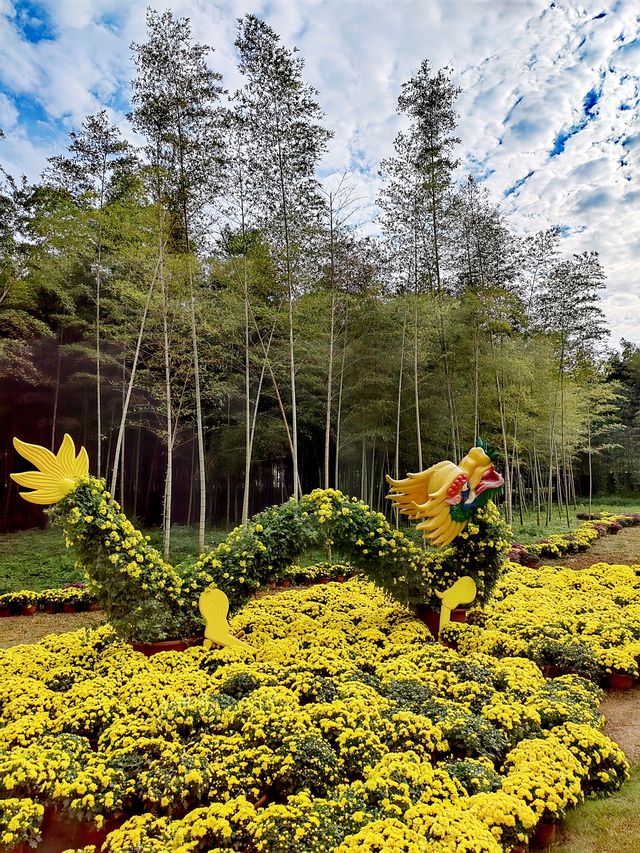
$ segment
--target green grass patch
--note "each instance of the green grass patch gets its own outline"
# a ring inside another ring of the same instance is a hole
[[[552,848],[555,853],[630,853],[640,850],[640,767],[632,769],[631,780],[622,787],[621,791],[605,799],[590,800],[573,811],[569,813],[564,825],[564,841]]]
[[[66,549],[62,530],[56,527],[42,529],[30,529],[0,536],[0,594],[25,589],[38,590],[65,586],[70,583],[83,580],[82,570],[76,569],[74,551]],[[177,526],[172,528],[170,560],[174,564],[196,560],[198,550],[198,533],[195,527]],[[226,536],[226,532],[221,530],[209,530],[206,535],[206,548],[212,548]],[[162,531],[158,529],[144,531],[150,536],[153,545],[162,551]]]
[[[82,572],[74,567],[75,556],[65,548],[62,532],[58,529],[32,529],[4,535],[0,537],[0,594],[25,589],[38,590],[51,587],[59,587],[74,581],[82,580]]]

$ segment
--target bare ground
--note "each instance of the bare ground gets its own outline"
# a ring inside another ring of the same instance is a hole
[[[61,613],[55,614],[37,613],[31,616],[0,617],[0,648],[5,648],[22,644],[34,643],[53,633],[59,634],[87,627],[95,627],[105,621],[104,613],[98,612],[84,612],[73,614]]]
[[[601,706],[601,710],[605,717],[605,733],[621,747],[631,765],[640,764],[640,686],[630,690],[609,690]]]

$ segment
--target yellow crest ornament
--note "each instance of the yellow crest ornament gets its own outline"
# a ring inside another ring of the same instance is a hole
[[[89,462],[86,450],[82,447],[76,457],[75,445],[71,437],[66,433],[57,455],[42,446],[26,443],[14,437],[13,442],[18,453],[34,465],[38,470],[9,475],[18,485],[34,491],[19,493],[28,502],[42,505],[55,504],[74,489],[78,480],[89,475]]]

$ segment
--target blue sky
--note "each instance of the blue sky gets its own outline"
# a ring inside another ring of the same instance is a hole
[[[463,92],[459,100],[462,168],[473,172],[490,190],[516,228],[528,232],[555,225],[562,227],[564,252],[598,249],[608,276],[606,311],[615,344],[622,336],[640,343],[640,163],[640,7],[635,0],[569,2],[544,0],[242,0],[178,0],[170,5],[176,15],[190,16],[195,38],[215,47],[210,64],[223,74],[227,89],[238,85],[233,49],[235,20],[249,10],[266,19],[289,45],[297,45],[306,60],[306,78],[320,90],[320,100],[335,135],[319,174],[329,184],[342,170],[351,169],[362,204],[363,228],[374,231],[378,162],[389,154],[400,122],[394,108],[400,87],[426,56],[434,67],[450,65]],[[129,43],[145,39],[145,0],[0,0],[0,123],[9,137],[0,144],[0,159],[8,170],[37,178],[49,155],[64,148],[67,132],[104,105],[130,138],[125,117],[132,73]]]

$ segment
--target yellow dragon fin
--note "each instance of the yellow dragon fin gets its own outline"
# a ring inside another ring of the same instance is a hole
[[[240,640],[231,633],[227,619],[229,608],[229,602],[225,593],[218,588],[210,586],[203,591],[199,598],[199,606],[200,612],[205,620],[205,638],[204,645],[209,648],[214,644],[224,647],[240,647],[255,654],[254,649]]]

